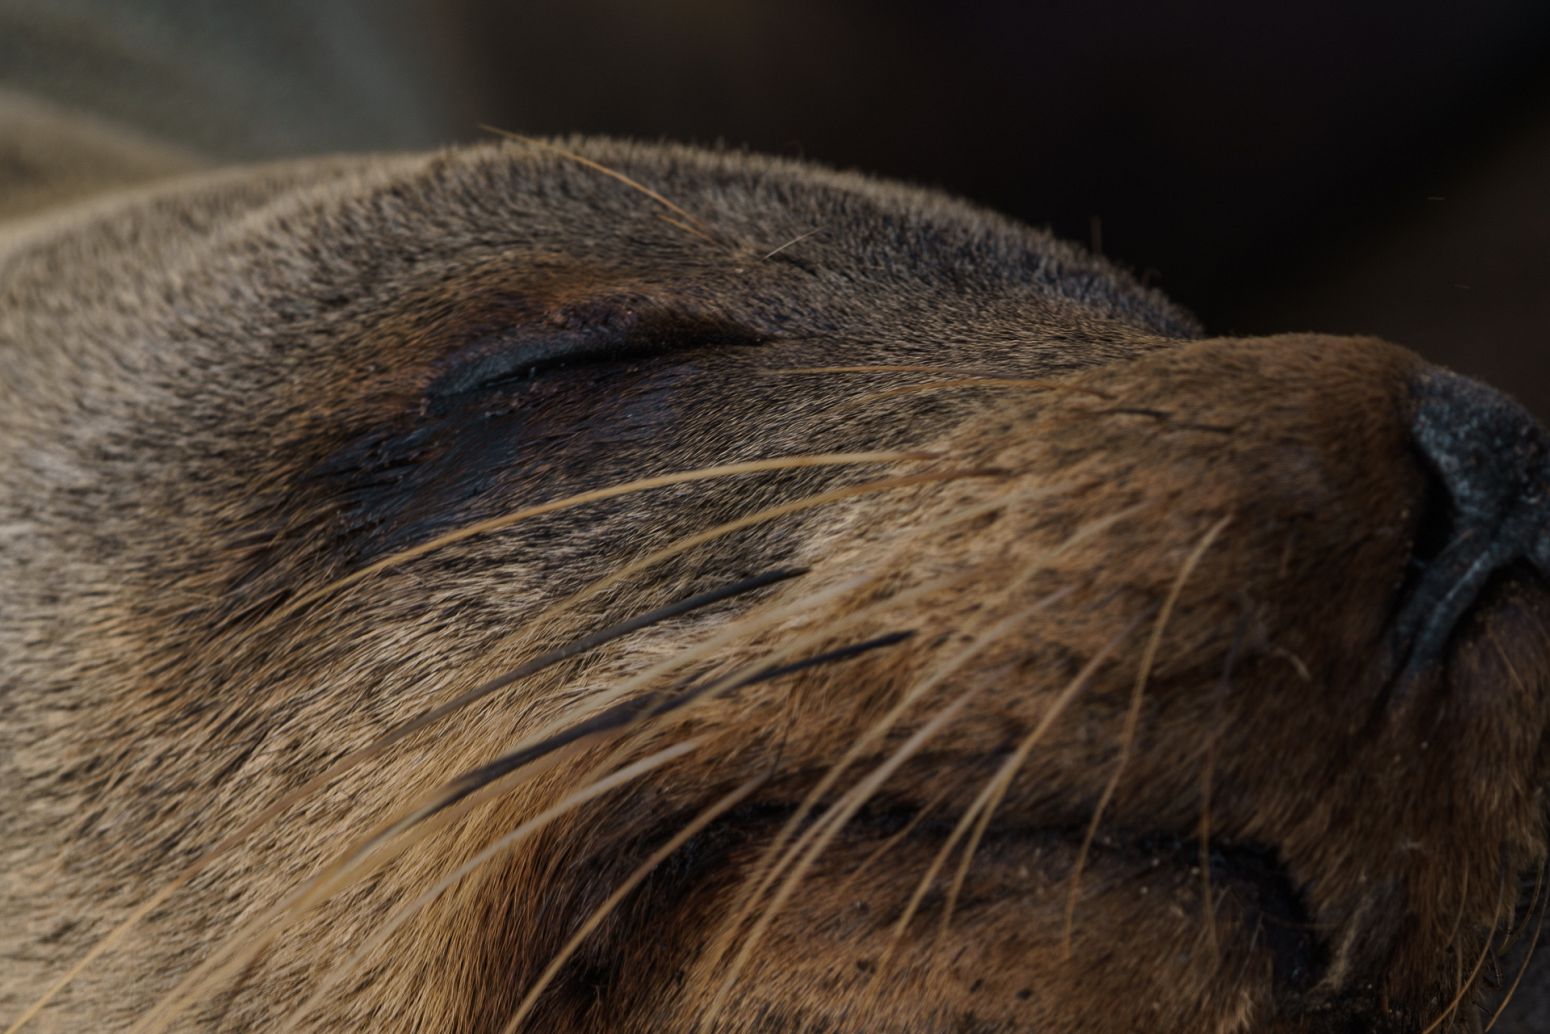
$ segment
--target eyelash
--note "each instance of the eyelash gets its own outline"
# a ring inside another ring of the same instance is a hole
[[[603,327],[556,332],[524,338],[520,331],[488,335],[472,342],[450,358],[447,370],[426,389],[426,399],[433,412],[474,397],[531,383],[548,371],[647,359],[709,346],[744,347],[758,344],[765,338],[741,327],[717,322],[677,317],[661,317],[625,328]]]

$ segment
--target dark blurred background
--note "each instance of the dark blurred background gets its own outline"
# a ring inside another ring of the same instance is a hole
[[[939,186],[1094,246],[1192,308],[1213,334],[1312,329],[1379,334],[1494,382],[1550,418],[1550,0],[1300,1],[1277,5],[1226,0],[1076,2],[866,0],[0,0],[0,83],[231,160],[308,151],[421,146],[478,138],[482,122],[531,134],[589,132],[741,145]]]
[[[1208,0],[1186,3],[979,0],[949,4],[907,0],[571,0],[567,3],[456,0],[436,5],[464,75],[468,119],[532,133],[581,131],[738,144],[939,186],[1099,248],[1194,310],[1214,334],[1310,329],[1379,334],[1494,382],[1550,417],[1550,2],[1359,3],[1313,0],[1277,5]]]

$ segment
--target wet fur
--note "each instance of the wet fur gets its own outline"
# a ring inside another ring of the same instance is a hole
[[[1396,700],[1380,645],[1425,518],[1426,481],[1406,434],[1420,360],[1382,342],[1325,338],[1203,339],[1187,315],[1100,261],[1033,231],[934,195],[748,155],[577,141],[554,147],[510,140],[436,156],[322,160],[190,179],[10,228],[0,242],[0,701],[1,1017],[17,1017],[122,919],[196,864],[200,872],[62,988],[30,1023],[38,1028],[501,1030],[522,1007],[532,1031],[953,1030],[1339,1032],[1473,1029],[1514,975],[1495,960],[1509,929],[1528,939],[1533,881],[1545,864],[1547,599],[1532,577],[1502,579],[1457,638],[1447,664]],[[776,568],[806,572],[622,638],[517,681],[354,766],[217,855],[223,837],[393,728],[557,645],[676,599]],[[472,536],[458,530],[613,483],[768,458],[837,454],[843,461],[686,481],[560,509]],[[650,705],[458,799],[440,790],[482,764],[636,698]],[[701,530],[825,491],[837,496],[696,544],[556,611],[552,605]],[[554,805],[557,813],[389,928],[397,909]],[[421,806],[435,812],[352,874],[353,847]],[[866,652],[739,686],[739,675],[873,641]],[[602,917],[533,1003],[526,994],[581,922]],[[568,797],[642,759],[655,766],[582,804]],[[639,884],[604,916],[598,908],[639,870]]]

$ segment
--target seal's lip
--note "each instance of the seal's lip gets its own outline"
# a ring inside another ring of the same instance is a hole
[[[1244,921],[1254,926],[1254,939],[1268,950],[1272,963],[1272,979],[1277,997],[1297,997],[1314,991],[1327,972],[1332,952],[1313,919],[1307,901],[1307,888],[1294,881],[1276,849],[1252,842],[1221,838],[1208,843],[1209,883],[1214,897],[1226,893]],[[1142,868],[1169,867],[1203,884],[1201,841],[1191,836],[1106,830],[1088,844],[1088,851]],[[1009,836],[1054,838],[1078,854],[1086,838],[1086,827],[1065,827],[1031,830],[1010,826],[998,830],[993,824],[986,832],[987,843]]]
[[[974,865],[1020,864],[1035,856],[1064,894],[1070,886],[1078,858],[1086,855],[1081,881],[1099,878],[1098,870],[1107,862],[1137,873],[1165,870],[1179,875],[1179,884],[1211,889],[1217,915],[1236,913],[1236,923],[1251,930],[1252,942],[1264,948],[1270,957],[1274,996],[1290,1004],[1318,991],[1334,954],[1309,905],[1312,886],[1294,879],[1277,848],[1231,837],[1212,837],[1203,853],[1197,836],[1106,826],[1089,842],[1086,823],[1041,825],[1009,814],[1004,820],[992,819],[977,846]],[[862,827],[907,829],[910,839],[931,847],[946,844],[957,825],[951,821],[916,821],[918,806],[898,799],[882,810],[858,821]],[[1132,888],[1143,908],[1175,908],[1177,903],[1165,895],[1148,895],[1143,882],[1134,882]],[[1067,868],[1049,864],[1052,848],[1062,857]],[[768,822],[771,815],[761,812],[757,821]],[[1209,880],[1201,871],[1208,858]]]

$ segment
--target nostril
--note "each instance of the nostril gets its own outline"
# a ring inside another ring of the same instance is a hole
[[[1443,475],[1424,452],[1417,449],[1417,461],[1423,480],[1411,545],[1411,572],[1426,568],[1458,537],[1458,511]]]
[[[1549,511],[1546,492],[1550,478],[1550,448],[1539,424],[1513,400],[1477,382],[1440,370],[1427,370],[1416,383],[1411,431],[1424,481],[1412,548],[1412,568],[1406,579],[1391,636],[1396,659],[1407,676],[1443,657],[1450,637],[1491,578],[1504,567],[1525,560],[1544,568]]]

